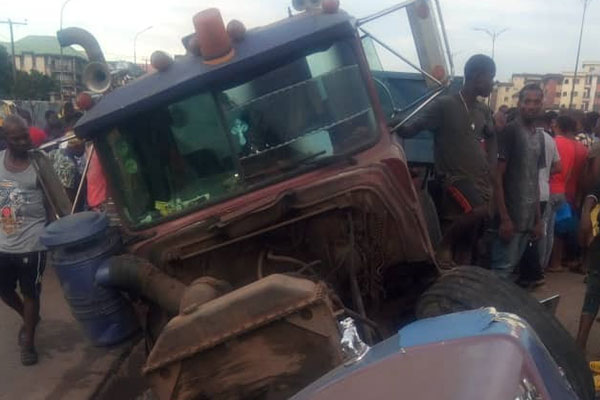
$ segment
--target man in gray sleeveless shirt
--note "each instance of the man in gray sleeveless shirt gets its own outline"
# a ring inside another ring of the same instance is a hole
[[[3,125],[7,149],[0,153],[0,296],[5,303],[16,311],[23,319],[23,325],[19,333],[19,343],[21,347],[21,362],[25,365],[34,365],[38,358],[34,344],[35,329],[39,319],[39,304],[42,274],[45,266],[45,250],[38,240],[46,224],[46,210],[43,192],[38,183],[35,171],[29,159],[28,152],[32,145],[27,126],[24,120],[16,116],[8,116]],[[22,297],[17,294],[16,288],[18,282]]]

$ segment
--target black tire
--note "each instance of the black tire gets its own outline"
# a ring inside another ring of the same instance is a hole
[[[433,317],[455,312],[470,310],[485,307],[495,307],[498,311],[516,314],[527,321],[535,331],[557,363],[563,370],[573,389],[582,400],[593,400],[595,396],[593,377],[583,354],[579,349],[571,336],[557,319],[529,294],[511,282],[499,279],[492,272],[476,267],[460,267],[448,272],[440,277],[422,296],[417,306],[416,314],[419,319]]]

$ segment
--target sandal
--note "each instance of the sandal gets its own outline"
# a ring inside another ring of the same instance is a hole
[[[19,330],[18,335],[18,345],[21,346],[25,343],[26,339],[25,326],[22,324]],[[36,323],[36,328],[41,321],[41,317],[38,316]]]
[[[38,360],[38,355],[34,347],[21,347],[21,362],[23,366],[31,366],[37,364]]]

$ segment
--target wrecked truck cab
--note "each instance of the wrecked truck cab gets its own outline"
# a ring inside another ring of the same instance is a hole
[[[233,59],[218,65],[207,64],[203,58],[190,55],[175,63],[165,71],[150,75],[106,95],[77,125],[76,132],[81,137],[94,139],[126,226],[134,231],[165,223],[292,178],[332,165],[338,170],[365,163],[358,159],[367,151],[381,161],[387,157],[403,161],[399,147],[382,155],[381,146],[393,147],[386,128],[382,126],[370,76],[357,40],[352,18],[342,12],[335,14],[301,15],[265,28],[249,31],[243,41],[235,44]],[[410,187],[399,185],[401,190],[410,191]]]
[[[190,393],[185,382],[195,382],[202,360],[250,334],[270,353],[277,352],[281,336],[308,346],[296,358],[307,360],[306,365],[284,363],[276,374],[259,367],[260,357],[246,360],[246,366],[258,374],[252,382],[239,381],[230,387],[220,384],[197,388],[212,398],[232,390],[261,390],[290,381],[283,397],[291,395],[342,361],[339,348],[340,333],[331,328],[326,340],[318,340],[325,326],[331,325],[347,311],[358,317],[381,305],[385,291],[396,292],[411,302],[437,274],[433,254],[402,149],[394,141],[387,128],[353,18],[343,12],[333,13],[304,13],[268,26],[248,31],[243,40],[233,43],[233,57],[216,65],[191,54],[161,70],[108,93],[76,124],[76,135],[93,141],[120,215],[123,231],[138,238],[128,249],[130,253],[150,261],[160,271],[190,287],[200,278],[209,277],[228,283],[233,291],[205,304],[199,303],[197,311],[176,317],[155,305],[153,313],[165,316],[149,320],[150,343],[154,344],[146,371],[151,376],[176,365],[182,386],[172,392]],[[216,301],[228,304],[246,293],[247,300],[235,303],[250,321],[227,321],[239,327],[218,327],[228,335],[206,335],[202,349],[193,350],[186,341],[174,342],[162,339],[165,334],[192,332],[202,317],[219,326],[218,313],[210,312]],[[289,294],[289,290],[263,291],[278,274],[293,274],[291,287],[316,281],[327,301],[317,310],[301,298],[293,310],[279,305],[276,293]],[[383,324],[390,331],[412,311],[405,309]],[[360,326],[372,340],[387,333]],[[315,357],[330,354],[328,361],[308,362],[310,353]],[[293,328],[304,319],[316,327]],[[234,361],[245,346],[236,346],[231,356]],[[385,287],[388,275],[398,286]],[[256,303],[255,313],[246,308]],[[277,310],[259,310],[276,305]],[[167,303],[150,298],[157,305]],[[269,325],[263,319],[275,318]]]
[[[344,12],[301,14],[269,26],[248,31],[244,39],[233,46],[234,56],[229,60],[213,66],[201,57],[190,55],[173,63],[167,70],[150,75],[105,95],[79,122],[75,129],[78,136],[94,141],[126,229],[132,232],[150,232],[153,240],[136,244],[136,251],[143,251],[202,223],[205,232],[233,230],[228,236],[239,236],[235,231],[251,231],[256,228],[235,227],[236,222],[251,214],[271,214],[262,221],[264,226],[274,225],[283,204],[288,208],[303,208],[300,203],[329,203],[344,192],[360,193],[381,199],[380,210],[392,215],[400,226],[388,228],[413,230],[415,234],[403,240],[402,253],[394,261],[433,262],[433,256],[401,149],[392,139],[380,111],[379,103],[355,27],[355,20]],[[170,251],[170,257],[177,259],[188,255]]]
[[[77,136],[93,141],[119,213],[129,258],[113,257],[97,277],[101,284],[132,292],[150,306],[144,322],[149,353],[145,369],[159,398],[288,398],[345,360],[338,322],[350,317],[356,321],[357,331],[369,345],[383,340],[414,319],[470,308],[495,305],[501,310],[541,315],[538,321],[562,352],[558,361],[579,393],[587,392],[589,380],[566,332],[554,332],[553,320],[533,299],[523,298],[518,306],[507,301],[516,297],[513,286],[503,288],[507,296],[492,297],[499,282],[493,275],[470,269],[440,276],[423,214],[402,147],[389,132],[357,28],[357,21],[343,11],[325,12],[318,7],[268,26],[249,30],[214,58],[207,58],[206,48],[193,48],[188,55],[171,63],[162,56],[159,71],[104,94],[74,127]],[[455,279],[467,277],[468,296],[460,302],[445,300],[457,295]],[[224,23],[213,20],[205,27],[225,32]],[[408,5],[421,8],[433,2],[421,1]],[[415,18],[427,18],[429,14],[420,12]]]

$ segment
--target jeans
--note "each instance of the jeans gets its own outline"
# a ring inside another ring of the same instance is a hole
[[[543,215],[542,220],[544,228],[544,235],[539,242],[539,249],[541,266],[544,269],[548,267],[551,257],[554,240],[555,220],[557,211],[566,200],[565,195],[563,194],[551,194],[550,198]]]
[[[511,240],[507,242],[503,241],[497,233],[492,241],[491,256],[491,270],[500,277],[509,279],[516,266],[518,266],[529,244],[531,235],[530,233],[515,233]]]

